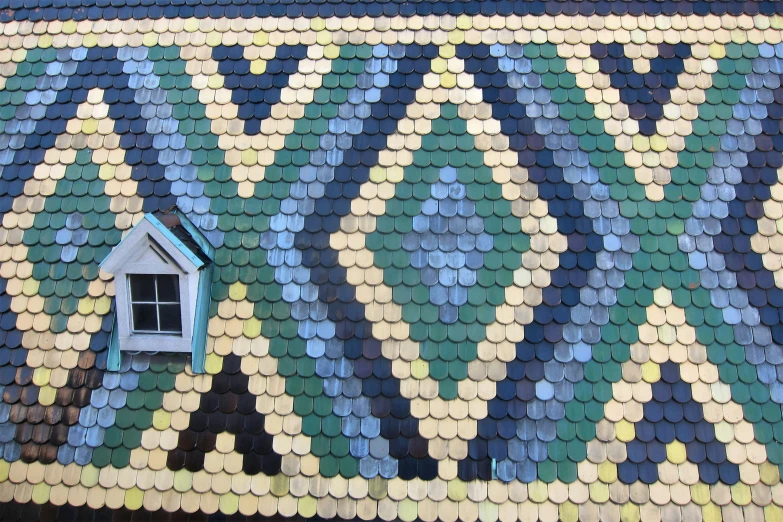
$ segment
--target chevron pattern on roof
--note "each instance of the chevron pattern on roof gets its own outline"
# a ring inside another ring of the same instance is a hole
[[[402,3],[258,4],[275,12],[215,11],[204,3],[174,17],[167,6],[130,6],[7,6],[0,35],[0,520],[227,520],[299,518],[403,521],[783,521],[783,58],[783,18],[761,2],[531,2],[486,13],[469,2],[419,2],[411,13]],[[177,207],[215,247],[205,374],[193,373],[188,356],[166,353],[165,338],[153,354],[123,353],[119,372],[107,371],[108,344],[115,313],[115,281],[98,265],[143,216]]]

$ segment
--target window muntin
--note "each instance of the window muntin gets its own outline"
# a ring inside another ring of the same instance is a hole
[[[180,295],[179,286],[179,279],[178,275],[162,274],[157,275],[143,274],[132,274],[128,276],[131,300],[131,310],[133,331],[141,333],[182,334]]]

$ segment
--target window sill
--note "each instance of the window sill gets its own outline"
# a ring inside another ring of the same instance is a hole
[[[180,353],[190,353],[192,349],[192,339],[182,336],[167,334],[132,334],[131,336],[125,337],[120,337],[119,341],[121,347],[121,351],[140,352],[157,352]]]

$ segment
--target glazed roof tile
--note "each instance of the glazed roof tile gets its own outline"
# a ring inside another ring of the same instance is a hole
[[[746,1],[320,2],[40,2],[0,3],[0,520],[230,520],[291,518],[471,521],[480,520],[783,520],[779,495],[783,448],[783,177],[783,37],[779,3]],[[157,220],[213,271],[204,373],[194,372],[188,355],[167,354],[164,339],[149,353],[121,353],[118,372],[107,370],[117,283],[99,265],[144,216]]]

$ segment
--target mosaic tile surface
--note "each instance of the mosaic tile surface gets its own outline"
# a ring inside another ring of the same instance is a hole
[[[200,19],[209,18],[297,17],[316,18],[341,17],[376,17],[444,15],[458,16],[561,15],[632,15],[699,15],[771,15],[783,13],[783,7],[775,0],[355,0],[206,0],[111,0],[0,0],[0,21],[98,20],[195,17]]]
[[[694,521],[783,520],[783,20],[775,12],[782,4],[758,2],[477,2],[137,5],[5,2],[0,30],[0,520],[221,520],[292,517],[357,520]],[[124,353],[120,372],[107,372],[107,345],[114,318],[114,281],[98,265],[144,214],[177,206],[216,247],[205,374],[196,375],[183,355]]]

